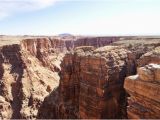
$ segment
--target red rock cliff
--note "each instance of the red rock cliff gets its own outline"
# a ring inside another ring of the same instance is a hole
[[[147,53],[141,57],[139,61],[139,66],[141,66],[137,68],[137,75],[131,76],[126,78],[124,86],[130,97],[128,97],[128,107],[127,109],[128,117],[133,119],[159,119],[160,117],[159,115],[160,111],[160,88],[159,90],[160,86],[160,57],[159,59],[160,53],[160,47],[157,47],[156,49],[152,51]]]
[[[131,67],[127,63],[129,60],[129,51],[125,50],[126,49],[110,46],[100,48],[96,49],[93,47],[82,47],[76,48],[74,53],[66,54],[62,62],[61,67],[62,69],[60,75],[60,85],[58,91],[59,96],[56,103],[53,102],[49,103],[47,101],[51,100],[53,96],[47,98],[46,101],[42,107],[43,110],[39,113],[40,118],[46,118],[43,116],[50,116],[50,118],[82,118],[86,119],[91,118],[125,118],[125,94],[123,88],[124,77],[128,74],[128,68]],[[55,111],[52,114],[48,111]],[[53,107],[47,107],[51,105]],[[43,112],[47,110],[47,113]]]
[[[1,47],[0,52],[0,118],[3,119],[5,118],[10,119],[16,119],[21,118],[28,119],[32,119],[37,117],[38,110],[43,102],[45,97],[50,94],[53,90],[57,88],[59,84],[59,77],[57,71],[61,70],[60,69],[60,62],[63,57],[63,55],[62,54],[58,54],[53,51],[51,51],[54,45],[50,44],[49,40],[43,39],[35,39],[33,40],[26,40],[22,41],[21,45],[13,45],[5,46]],[[59,44],[58,42],[56,45]],[[55,48],[58,49],[59,51],[59,48]]]
[[[144,53],[154,48],[145,50],[136,54],[136,48],[131,50],[124,49],[127,47],[107,46],[101,47],[120,39],[118,38],[106,37],[84,38],[78,39],[77,41],[71,40],[66,41],[47,37],[43,38],[27,39],[22,41],[20,45],[11,45],[0,47],[0,119],[16,119],[21,118],[26,119],[45,118],[43,119],[60,118],[98,118],[143,118],[159,118],[158,114],[160,106],[159,105],[159,64],[159,48],[156,48],[155,50],[145,54]],[[131,96],[128,99],[128,107],[126,110],[126,92]],[[126,76],[136,74],[136,66],[138,66],[137,75],[126,78],[124,86],[124,80]],[[145,49],[143,48],[138,46],[138,51]]]

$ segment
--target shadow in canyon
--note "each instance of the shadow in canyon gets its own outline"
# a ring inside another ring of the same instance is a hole
[[[45,98],[43,102],[38,110],[37,120],[38,119],[58,119],[59,113],[58,105],[59,101],[59,97],[58,90],[59,92],[59,87],[55,89],[46,97]]]
[[[11,66],[10,75],[11,73],[14,79],[14,81],[11,85],[11,91],[13,98],[13,100],[10,100],[11,106],[13,110],[12,119],[16,119],[21,118],[20,114],[21,106],[21,102],[20,98],[21,94],[21,82],[23,75],[24,66],[23,65],[23,61],[21,57],[20,48],[20,46],[16,44],[14,45],[12,45],[4,46],[1,51],[2,51],[3,56],[5,60],[6,64],[11,64]]]

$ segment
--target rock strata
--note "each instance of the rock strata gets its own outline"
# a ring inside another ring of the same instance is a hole
[[[125,104],[124,95],[125,97],[123,86],[124,79],[127,74],[129,66],[130,65],[126,63],[129,59],[129,52],[125,49],[114,46],[110,46],[102,47],[97,49],[93,47],[89,46],[85,46],[76,48],[73,53],[66,54],[62,62],[61,67],[62,69],[60,75],[60,85],[58,91],[58,103],[51,102],[47,102],[50,98],[54,97],[52,95],[46,100],[42,107],[45,111],[49,105],[54,107],[49,107],[50,111],[54,111],[52,114],[57,115],[49,118],[81,118],[85,119],[98,118],[126,118],[125,108]],[[43,117],[51,115],[50,113],[46,113],[42,110],[39,114],[41,119],[46,117]]]
[[[141,66],[137,68],[137,75],[127,77],[125,80],[124,88],[125,88],[129,95],[128,99],[128,103],[127,112],[129,118],[134,119],[159,119],[160,117],[159,115],[160,111],[160,87],[160,66],[159,61],[160,61],[159,57],[160,53],[159,47],[154,50],[150,52],[147,53],[141,57],[139,61],[139,66]]]
[[[21,45],[10,45],[1,47],[0,52],[0,118],[2,119],[6,118],[9,119],[16,119],[21,118],[28,119],[32,119],[37,117],[38,110],[43,102],[44,98],[56,88],[58,87],[59,83],[59,78],[58,74],[54,68],[58,68],[60,66],[60,62],[63,55],[59,54],[60,55],[56,55],[51,52],[49,52],[49,48],[46,47],[49,45],[44,45],[43,41],[37,42],[29,40],[21,42]],[[46,62],[51,64],[47,66],[47,64],[43,65],[43,62]],[[41,56],[40,57],[38,56],[39,52],[41,52]],[[33,45],[37,46],[34,49]],[[47,44],[47,41],[44,40],[44,41]]]
[[[108,46],[113,42],[121,39],[118,37],[87,37],[79,38],[73,37],[71,40],[70,38],[62,39],[51,37],[35,38],[31,39],[29,38],[24,40],[19,44],[7,45],[0,47],[0,119],[59,119],[81,119],[124,118],[159,118],[160,109],[160,97],[159,93],[160,83],[160,49],[157,43],[150,47],[140,46],[133,46],[129,48],[123,46]],[[125,96],[129,96],[127,100]]]
[[[155,49],[149,52],[148,52],[141,57],[138,61],[138,66],[142,66],[146,65],[150,63],[160,64],[160,47],[156,47]]]

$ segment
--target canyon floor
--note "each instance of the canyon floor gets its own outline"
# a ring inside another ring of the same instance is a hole
[[[0,38],[0,119],[160,119],[160,36],[118,36],[102,37],[80,36],[71,36],[67,37],[57,36],[7,36],[1,35]]]

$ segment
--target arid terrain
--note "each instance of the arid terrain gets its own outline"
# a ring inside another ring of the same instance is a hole
[[[111,36],[107,37],[75,36],[7,36],[1,35],[0,38],[0,119],[108,119],[160,119],[160,36]]]

